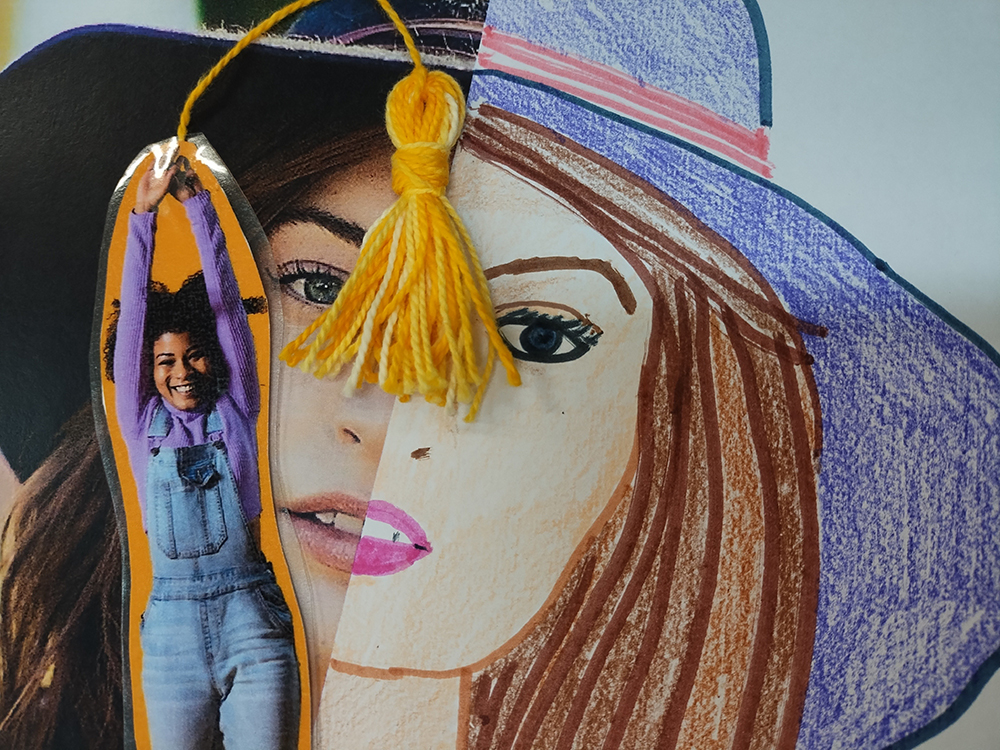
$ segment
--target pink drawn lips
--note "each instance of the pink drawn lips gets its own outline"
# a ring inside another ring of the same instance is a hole
[[[393,530],[392,539],[384,539],[371,536],[362,536],[358,542],[351,573],[355,575],[384,576],[393,574],[408,568],[433,551],[425,532],[419,524],[405,512],[392,504],[382,500],[371,500],[368,504],[365,519],[366,525],[371,521],[386,525]],[[407,539],[400,540],[404,534]]]

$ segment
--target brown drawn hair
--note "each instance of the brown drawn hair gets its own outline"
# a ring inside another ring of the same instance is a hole
[[[584,541],[546,612],[509,652],[477,673],[466,672],[467,748],[603,748],[792,748],[796,741],[810,667],[817,602],[819,562],[816,481],[821,443],[820,406],[802,333],[825,333],[792,317],[758,270],[734,247],[672,199],[616,165],[530,121],[483,104],[467,125],[461,148],[520,177],[573,210],[610,241],[643,280],[653,302],[652,330],[637,396],[637,454],[634,480],[602,529]]]

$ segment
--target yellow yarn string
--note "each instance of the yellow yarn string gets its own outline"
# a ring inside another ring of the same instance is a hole
[[[281,351],[281,359],[319,377],[336,375],[353,362],[345,387],[348,392],[368,381],[405,401],[418,392],[429,402],[454,409],[458,403],[471,404],[465,421],[475,418],[496,360],[500,361],[512,386],[521,384],[512,356],[497,329],[487,282],[467,230],[445,195],[449,177],[449,158],[465,120],[465,101],[459,84],[443,71],[427,71],[409,32],[387,0],[377,0],[402,36],[415,66],[412,72],[396,84],[387,99],[386,128],[396,150],[392,158],[392,185],[399,198],[368,230],[355,268],[333,304]],[[486,362],[479,364],[473,333],[474,316],[482,323],[487,341]]]
[[[280,9],[246,33],[219,61],[216,65],[203,76],[188,96],[181,113],[177,133],[178,142],[183,142],[186,138],[194,104],[229,63],[241,52],[252,43],[265,34],[274,26],[295,13],[322,0],[298,0]]]

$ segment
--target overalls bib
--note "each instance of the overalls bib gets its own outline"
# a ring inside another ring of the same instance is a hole
[[[153,750],[201,750],[215,747],[221,730],[226,748],[278,750],[296,747],[299,708],[298,667],[294,649],[291,616],[272,572],[249,533],[223,440],[223,422],[215,409],[207,417],[206,430],[210,443],[173,449],[160,445],[172,427],[169,412],[160,404],[149,426],[146,507],[147,531],[154,577],[152,589],[141,627],[143,658],[142,680]]]

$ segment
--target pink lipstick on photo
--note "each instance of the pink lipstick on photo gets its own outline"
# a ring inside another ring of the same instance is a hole
[[[402,571],[432,552],[432,548],[423,529],[411,516],[392,504],[381,500],[371,500],[368,504],[361,538],[358,542],[352,570],[352,575],[386,576]]]

